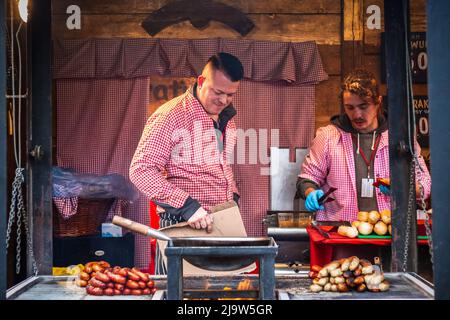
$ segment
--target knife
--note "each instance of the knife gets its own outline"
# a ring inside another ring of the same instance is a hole
[[[318,199],[318,204],[321,205],[327,202],[334,201],[335,199],[331,197],[329,197],[331,193],[337,190],[337,188],[331,187],[330,188],[323,196]]]
[[[329,234],[320,228],[321,227],[317,225],[317,220],[316,222],[315,220],[311,222],[311,226],[315,229],[324,237],[329,239],[330,238]]]

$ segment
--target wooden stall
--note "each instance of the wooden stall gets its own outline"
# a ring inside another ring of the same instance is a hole
[[[55,48],[60,42],[76,40],[109,39],[113,41],[120,39],[134,39],[189,40],[212,39],[249,40],[280,43],[294,43],[313,42],[317,46],[323,68],[327,77],[314,84],[314,129],[327,125],[331,116],[341,112],[340,83],[345,74],[354,68],[362,67],[372,71],[381,82],[381,95],[387,96],[384,53],[385,29],[384,12],[385,1],[381,0],[221,0],[220,3],[236,10],[254,26],[242,32],[212,18],[221,10],[204,12],[208,1],[190,1],[198,10],[198,15],[187,19],[181,11],[179,17],[154,35],[150,35],[142,24],[149,15],[161,8],[177,2],[180,7],[188,2],[179,0],[137,0],[133,1],[113,0],[71,0],[35,1],[29,5],[31,15],[28,25],[21,24],[14,0],[0,1],[6,12],[0,11],[1,18],[12,24],[7,29],[22,27],[22,34],[14,46],[21,45],[25,55],[19,57],[24,65],[23,88],[30,88],[22,102],[27,107],[21,121],[23,132],[19,139],[23,147],[17,151],[14,130],[18,125],[12,119],[0,124],[0,128],[8,131],[8,135],[0,134],[0,141],[6,141],[6,154],[0,161],[0,190],[7,190],[7,197],[2,193],[1,199],[7,199],[12,192],[11,186],[16,175],[14,152],[22,154],[22,167],[26,168],[26,179],[31,183],[23,185],[27,211],[31,218],[29,224],[34,245],[34,256],[41,274],[51,276],[53,266],[53,245],[51,183],[51,167],[57,163],[57,100],[55,75],[51,73],[51,67],[60,67],[54,59]],[[196,80],[191,77],[170,78],[162,76],[154,76],[148,89],[151,103],[147,107],[147,115],[151,114],[163,103],[177,96],[187,89]],[[18,240],[13,240],[8,252],[6,267],[0,266],[0,298],[5,298],[4,289],[13,286],[32,275],[33,267],[26,236],[21,234],[22,263],[28,264],[18,274],[14,273],[18,257],[10,250],[15,248]],[[418,71],[426,72],[426,36],[427,29],[426,0],[410,1],[410,30],[417,36],[410,45],[418,50],[415,63]],[[413,82],[413,89],[418,117],[421,121],[423,138],[422,153],[426,159],[430,158],[428,139],[428,89],[426,80]],[[0,81],[0,90],[8,93],[11,69],[7,53],[6,76],[7,82]],[[12,110],[11,103],[15,98],[8,97],[5,107],[7,112],[0,111],[1,117],[11,117]],[[11,200],[1,205],[0,213],[7,218]],[[259,224],[253,233],[262,233],[263,228]],[[2,218],[0,226],[7,227],[7,220]],[[426,300],[433,294],[427,289]],[[8,46],[1,46],[2,50],[9,51]],[[262,224],[258,216],[254,223]],[[13,230],[12,238],[18,234]],[[9,40],[0,37],[1,42]],[[249,224],[252,217],[246,217]],[[14,295],[18,295],[17,286]]]

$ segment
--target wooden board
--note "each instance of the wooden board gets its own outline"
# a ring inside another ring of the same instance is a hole
[[[317,13],[324,14],[322,13],[340,14],[340,1],[332,0],[320,0],[316,1],[304,0],[220,0],[219,2],[226,4],[240,10],[245,13],[289,13],[287,14]],[[84,14],[112,14],[135,13],[149,13],[160,8],[174,0],[156,0],[158,1],[144,0],[125,1],[121,0],[99,0],[95,1],[89,0],[52,0],[53,14],[66,14],[67,7],[71,5],[78,5]]]
[[[330,76],[329,79],[320,83],[316,87],[316,119],[315,128],[317,129],[320,127],[330,124],[330,118],[334,115],[340,113],[341,104],[339,96],[340,88],[340,84],[341,80],[339,75],[335,76]]]
[[[250,14],[248,16],[256,26],[244,39],[272,41],[291,41],[295,42],[310,41],[315,41],[320,44],[340,44],[340,17],[336,15],[289,15],[285,14],[259,15]],[[66,15],[53,15],[53,38],[67,38],[72,39],[94,37],[109,38],[113,37],[144,38],[151,37],[139,24],[148,16],[144,14],[133,14],[111,15],[97,14],[99,15],[81,15],[81,30],[70,30],[66,28]],[[216,21],[211,21],[208,27],[203,30],[199,30],[192,26],[188,20],[162,30],[154,38],[172,38],[195,39],[221,37],[222,38],[242,38],[239,33]]]

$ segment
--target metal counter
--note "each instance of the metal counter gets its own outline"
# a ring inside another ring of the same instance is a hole
[[[88,295],[85,288],[78,287],[75,283],[77,277],[73,276],[36,276],[28,279],[11,288],[7,292],[7,300],[158,300],[162,299],[156,294],[150,295],[135,296],[129,295],[107,296],[98,296]]]
[[[434,300],[434,285],[415,273],[385,273],[385,277],[390,283],[390,289],[385,292],[365,292],[361,293],[353,291],[343,293],[333,292],[327,292],[313,293],[309,291],[311,281],[308,277],[308,271],[301,271],[297,273],[291,270],[276,270],[275,299],[282,300],[412,300]],[[13,300],[162,300],[167,299],[167,280],[165,276],[153,276],[157,290],[155,294],[143,296],[93,296],[87,294],[85,288],[77,287],[74,282],[76,277],[37,276],[31,278],[8,290],[6,299]],[[258,279],[257,275],[240,275],[238,276],[200,276],[184,277],[186,289],[196,293],[196,297],[209,298],[215,298],[207,295],[209,289],[214,294],[226,287],[236,288],[241,281],[248,280],[252,289],[243,295],[257,297]]]

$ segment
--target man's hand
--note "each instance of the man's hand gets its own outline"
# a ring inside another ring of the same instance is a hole
[[[190,227],[196,229],[205,229],[208,233],[212,232],[212,228],[213,218],[211,214],[210,214],[205,210],[201,207],[188,219],[190,220],[187,221]]]
[[[306,209],[311,212],[319,210],[324,210],[324,209],[323,205],[319,205],[318,200],[318,199],[324,195],[324,193],[322,190],[318,189],[319,190],[316,190],[309,192],[306,198],[305,205]]]

